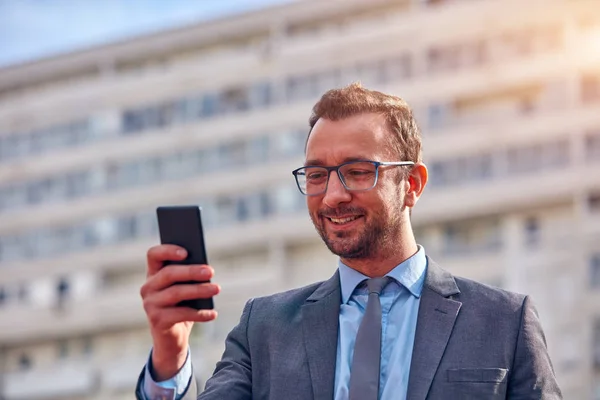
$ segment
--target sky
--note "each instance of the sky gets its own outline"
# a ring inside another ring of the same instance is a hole
[[[120,40],[130,37],[185,25],[201,21],[290,1],[291,0],[0,0],[0,67],[10,65],[18,64],[35,59]]]

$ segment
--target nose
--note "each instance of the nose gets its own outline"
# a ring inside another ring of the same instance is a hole
[[[323,203],[327,206],[331,208],[337,208],[341,202],[342,203],[349,202],[351,199],[351,195],[346,188],[345,188],[338,175],[334,170],[330,174],[326,192],[323,199]]]

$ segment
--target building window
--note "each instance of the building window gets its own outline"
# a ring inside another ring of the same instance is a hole
[[[568,165],[570,161],[570,143],[567,139],[544,143],[538,143],[516,148],[509,149],[507,154],[508,162],[508,170],[509,174],[524,174],[544,170],[554,169]]]
[[[282,185],[276,188],[272,194],[273,198],[275,213],[286,216],[302,209],[305,203],[305,200],[296,187],[286,184],[287,185]]]
[[[245,111],[249,109],[250,103],[248,96],[248,89],[241,87],[236,87],[225,90],[221,93],[219,102],[220,108],[218,113],[223,114]]]
[[[83,338],[82,343],[82,354],[86,357],[90,357],[93,353],[93,340],[91,337],[87,336]]]
[[[488,153],[473,155],[462,159],[462,167],[465,181],[482,181],[492,177],[493,173],[493,169],[492,154]]]
[[[444,228],[443,251],[449,255],[462,255],[474,253],[479,253],[492,252],[497,250],[502,246],[500,225],[498,219],[484,219],[476,221],[461,221],[448,224]]]
[[[61,278],[58,282],[56,287],[57,299],[57,304],[59,308],[60,308],[64,307],[69,295],[70,286],[68,280],[65,278]]]
[[[363,84],[369,87],[382,83],[386,81],[384,66],[382,63],[367,61],[358,64],[355,68],[355,73],[356,79],[360,81]]]
[[[428,108],[428,113],[427,117],[428,125],[431,129],[435,129],[442,128],[447,122],[447,111],[448,107],[444,104],[431,104]]]
[[[600,162],[600,130],[594,132],[588,133],[585,138],[585,142],[586,160],[589,162]]]
[[[577,331],[568,331],[562,333],[561,348],[561,354],[558,358],[558,369],[566,373],[578,369],[580,362],[580,351],[581,347],[580,345]]]
[[[548,168],[561,167],[569,164],[570,154],[570,144],[569,140],[562,140],[550,142],[545,144],[543,148],[543,167]]]
[[[273,159],[274,158],[278,159],[296,156],[303,154],[305,144],[307,137],[307,132],[303,129],[297,129],[282,132],[271,137],[271,147]]]
[[[94,231],[96,243],[101,244],[108,244],[113,242],[117,236],[118,230],[118,225],[117,221],[113,218],[108,218],[108,217],[93,221],[92,223]]]
[[[135,238],[137,234],[137,220],[135,215],[124,217],[118,219],[117,226],[117,234],[118,240],[127,240]]]
[[[179,114],[181,115],[182,121],[193,121],[197,119],[202,118],[203,114],[203,96],[192,96],[180,100],[179,105],[180,109]]]
[[[380,63],[382,63],[381,73],[383,74],[382,79],[385,82],[394,82],[402,80],[411,76],[412,72],[412,62],[410,54],[405,54],[398,57],[393,58],[384,60]]]
[[[251,214],[250,205],[251,200],[243,195],[242,197],[238,198],[236,202],[236,219],[241,222],[245,221],[251,218]]]
[[[460,185],[475,182],[485,181],[493,176],[493,155],[490,153],[476,154],[457,158],[444,161],[440,161],[431,163],[431,182],[432,186]]]
[[[589,213],[600,213],[600,193],[591,193],[593,194],[589,194],[587,201]]]
[[[584,104],[589,104],[594,103],[600,101],[600,75],[584,75],[581,79],[581,99]]]
[[[319,77],[318,73],[306,74],[308,75],[293,76],[288,78],[286,84],[286,96],[288,103],[304,100],[317,95],[319,91]]]
[[[60,340],[57,345],[57,355],[59,359],[63,360],[69,357],[69,344],[67,340]]]
[[[247,147],[245,142],[241,141],[233,142],[221,145],[219,149],[219,154],[220,164],[227,168],[231,168],[239,166],[246,164],[247,160]]]
[[[263,191],[258,194],[258,201],[259,205],[260,213],[259,212],[260,217],[265,217],[271,215],[273,212],[274,206],[273,206],[271,198],[268,192],[264,191]]]
[[[0,161],[14,159],[29,155],[38,154],[56,148],[63,148],[76,146],[89,141],[91,138],[91,128],[89,119],[83,119],[55,126],[47,127],[42,129],[29,132],[22,132],[16,133],[0,138]]]
[[[593,341],[592,348],[593,364],[596,371],[600,372],[600,319],[596,319],[593,329],[593,333],[592,338]]]
[[[26,371],[30,369],[32,365],[32,363],[31,359],[28,354],[23,353],[19,358],[18,365],[19,363],[19,369],[22,371]]]
[[[212,93],[206,93],[202,98],[202,117],[207,117],[209,118],[215,116],[218,112],[219,101],[216,94]]]
[[[538,245],[540,240],[540,231],[539,220],[534,217],[529,217],[525,222],[525,242],[526,246],[530,247],[534,247]]]
[[[216,200],[216,209],[218,217],[218,224],[228,224],[236,221],[236,219],[238,216],[238,206],[233,198],[227,196],[223,196]]]
[[[345,84],[342,80],[342,70],[338,68],[336,68],[329,70],[320,72],[316,74],[315,78],[316,82],[314,83],[315,87],[313,90],[315,95],[318,95],[336,87],[342,86]]]
[[[510,174],[528,173],[539,169],[541,154],[541,146],[530,146],[526,147],[508,149],[508,170]]]
[[[250,90],[250,102],[252,108],[261,108],[269,106],[273,101],[273,96],[271,84],[268,80],[264,82],[260,82],[253,85]]]
[[[176,108],[175,110],[176,102],[167,102],[169,103],[162,104],[157,107],[155,113],[156,111],[157,124],[156,122],[157,127],[164,127],[169,126],[174,123]]]
[[[600,289],[600,252],[591,256],[590,261],[590,284],[593,289]]]
[[[238,167],[243,165],[263,163],[268,160],[285,158],[303,154],[307,133],[305,129],[290,129],[277,134],[264,134],[251,139],[239,140],[206,148],[183,150],[164,155],[147,157],[134,160],[130,160],[116,164],[98,165],[92,168],[20,183],[0,186],[0,212],[29,205],[42,204],[86,196],[99,193],[145,185],[167,180],[178,180],[223,168],[223,166]]]
[[[248,142],[248,161],[252,163],[263,163],[268,161],[269,151],[269,141],[267,136],[264,135],[259,137],[253,138]]]
[[[142,131],[144,127],[143,125],[142,116],[138,110],[127,110],[123,112],[122,119],[121,130],[124,134],[128,134]]]
[[[29,292],[28,287],[26,283],[22,283],[18,286],[17,297],[20,303],[27,303],[29,299]]]

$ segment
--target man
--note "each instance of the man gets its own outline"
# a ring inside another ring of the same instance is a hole
[[[330,399],[341,400],[412,399],[561,399],[537,313],[528,297],[500,290],[450,275],[425,255],[425,249],[415,242],[409,214],[420,198],[429,176],[421,158],[421,137],[412,112],[402,99],[353,85],[326,93],[313,108],[304,166],[293,172],[300,191],[306,196],[309,213],[315,227],[329,249],[340,258],[338,271],[329,280],[291,291],[248,301],[237,326],[228,334],[225,353],[198,399]],[[220,291],[216,284],[172,285],[176,282],[212,278],[213,270],[208,266],[173,266],[161,269],[162,261],[182,259],[185,253],[173,246],[157,246],[148,251],[148,278],[141,291],[153,338],[153,352],[137,386],[137,398],[196,398],[197,392],[189,359],[188,339],[193,322],[216,319],[216,311],[199,311],[173,306],[183,299],[212,297]]]

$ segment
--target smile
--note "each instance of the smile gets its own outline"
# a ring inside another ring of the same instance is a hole
[[[351,217],[337,218],[331,217],[327,217],[327,219],[328,219],[335,224],[341,225],[344,224],[351,222],[361,217],[359,216],[349,216]]]

